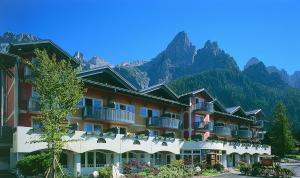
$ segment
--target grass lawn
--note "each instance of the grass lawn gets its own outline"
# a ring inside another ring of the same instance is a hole
[[[286,157],[291,159],[300,160],[300,155],[287,155]]]
[[[218,172],[214,170],[206,170],[200,175],[205,176],[214,176],[218,175]]]

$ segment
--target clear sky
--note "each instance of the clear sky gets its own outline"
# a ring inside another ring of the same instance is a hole
[[[88,58],[97,55],[115,64],[128,59],[150,59],[162,51],[179,31],[186,31],[194,45],[201,48],[206,40],[213,40],[218,41],[220,47],[233,56],[242,69],[245,64],[251,56],[257,57],[267,65],[273,65],[285,69],[290,73],[300,69],[300,0],[209,0],[205,1],[195,0],[96,0],[0,0],[0,33],[11,31],[17,33],[24,32],[31,33],[45,39],[51,39],[67,51],[73,55],[76,50],[80,50]]]

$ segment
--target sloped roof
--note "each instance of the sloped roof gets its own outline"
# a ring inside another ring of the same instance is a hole
[[[218,99],[214,99],[213,101],[214,105],[218,107],[222,112],[227,112],[224,106]],[[216,109],[215,106],[214,108]]]
[[[265,113],[261,110],[263,109],[257,109],[248,111],[245,112],[247,116],[256,116],[257,118],[261,117],[265,117]]]
[[[79,77],[83,78],[87,78],[93,81],[95,81],[101,83],[107,83],[118,87],[122,87],[127,89],[136,91],[137,89],[129,82],[119,74],[110,67],[108,66],[104,66],[98,68],[82,71],[79,75]]]
[[[226,112],[230,113],[231,114],[235,113],[240,107],[241,106],[233,106],[235,107],[231,107],[225,108]]]
[[[262,112],[262,109],[256,109],[254,110],[246,111],[245,113],[248,115],[255,115],[259,113],[260,112]]]
[[[145,89],[140,90],[141,93],[148,94],[160,97],[169,98],[169,99],[178,100],[178,98],[177,94],[164,83],[159,83],[161,84],[154,85]]]
[[[14,55],[10,54],[8,54],[0,53],[0,70],[2,70],[6,72],[9,76],[13,77],[15,75],[8,69],[14,66],[17,61],[18,57]]]
[[[239,112],[241,112],[243,116],[247,116],[247,115],[241,106],[233,106],[235,107],[230,107],[225,109],[227,112],[233,115],[235,115]]]
[[[155,96],[139,92],[139,91],[130,90],[128,89],[115,86],[94,81],[93,81],[86,79],[82,79],[84,83],[86,83],[92,85],[98,86],[109,89],[110,90],[117,91],[123,93],[130,94],[136,96],[144,97],[152,99],[163,102],[166,102],[170,104],[174,104],[186,107],[190,106],[178,101]]]
[[[56,44],[53,41],[49,40],[45,40],[41,41],[32,42],[18,43],[13,43],[9,45],[9,49],[8,51],[9,53],[18,55],[24,53],[31,53],[35,50],[33,49],[46,49],[47,51],[51,51],[55,54],[56,54],[58,58],[65,59],[70,59],[73,65],[78,66],[79,66],[80,62],[72,57],[72,56]]]
[[[180,95],[179,94],[179,98],[183,98],[184,97],[194,95],[200,93],[204,93],[212,100],[214,100],[214,98],[205,88],[201,88],[201,89],[196,90]]]

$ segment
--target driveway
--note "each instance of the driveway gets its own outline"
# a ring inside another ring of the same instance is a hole
[[[285,168],[287,168],[294,171],[296,175],[294,176],[296,177],[300,177],[300,163],[281,163],[281,166]]]
[[[224,174],[219,176],[212,177],[215,178],[254,178],[256,177],[250,176],[246,176],[237,174],[229,173],[228,174]]]

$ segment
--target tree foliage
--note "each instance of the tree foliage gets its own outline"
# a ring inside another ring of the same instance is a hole
[[[27,155],[23,158],[17,162],[17,167],[24,176],[33,176],[44,175],[48,167],[49,168],[51,164],[51,155],[48,153],[42,152],[40,153],[35,153]]]
[[[300,99],[300,90],[285,86],[279,87],[272,87],[265,85],[261,83],[255,82],[247,76],[241,71],[227,70],[219,70],[215,69],[210,71],[202,72],[198,74],[192,76],[182,77],[178,79],[171,81],[169,85],[177,94],[181,94],[202,88],[206,88],[209,92],[219,100],[226,106],[230,107],[233,106],[240,105],[246,110],[250,110],[259,108],[263,109],[267,119],[271,121],[273,113],[274,108],[278,101],[282,101],[287,108],[287,115],[291,124],[293,130],[298,131],[300,127]]]
[[[273,123],[272,128],[270,132],[271,144],[273,152],[277,155],[281,157],[285,156],[285,155],[293,150],[294,146],[294,141],[292,133],[291,133],[289,124],[288,119],[286,115],[286,111],[285,107],[282,103],[278,103],[275,110],[274,117],[275,119]]]
[[[52,177],[55,177],[55,174],[57,166],[55,162],[59,162],[57,161],[66,141],[62,139],[66,134],[69,128],[69,124],[66,118],[72,113],[74,113],[76,109],[76,105],[82,97],[84,90],[82,81],[77,76],[77,71],[72,66],[68,60],[64,59],[56,59],[56,56],[49,57],[47,51],[35,49],[35,54],[38,61],[36,64],[30,63],[33,73],[33,77],[31,81],[34,90],[38,92],[41,112],[41,115],[38,116],[41,122],[43,127],[40,139],[38,142],[47,142],[48,149],[52,155]]]

